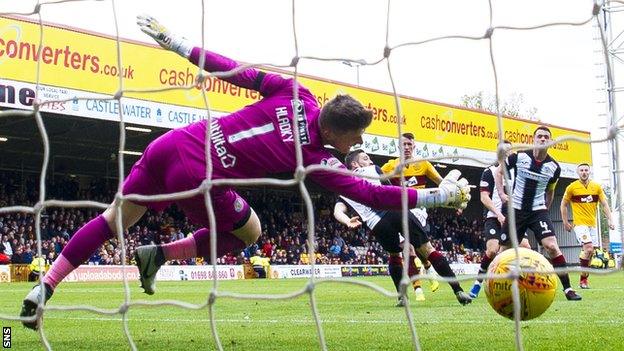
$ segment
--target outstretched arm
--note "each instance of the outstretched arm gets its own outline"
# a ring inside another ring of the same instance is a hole
[[[331,191],[372,208],[383,210],[383,209],[398,210],[402,208],[401,195],[401,187],[377,185],[352,175],[319,170],[310,173],[309,177],[322,186]],[[420,189],[407,188],[408,208],[421,207],[444,207],[465,208],[470,198],[470,188],[465,178],[459,179],[461,173],[453,169],[442,182],[438,188]],[[330,158],[336,161],[331,163],[337,165],[336,168],[345,169],[343,165],[328,152],[325,159]],[[309,164],[321,164],[322,153],[314,162],[305,162]]]
[[[202,50],[198,47],[194,47],[186,38],[173,34],[164,26],[151,16],[141,15],[137,17],[137,23],[142,31],[154,39],[161,47],[174,52],[187,59],[195,65],[199,66],[202,55]],[[231,76],[219,78],[243,88],[259,91],[264,96],[269,95],[278,89],[286,87],[292,90],[292,86],[289,83],[292,79],[285,79],[279,75],[260,71],[253,68],[242,69],[242,70]],[[204,61],[203,68],[209,72],[226,72],[234,70],[241,65],[237,62],[224,56],[205,50],[203,52]]]

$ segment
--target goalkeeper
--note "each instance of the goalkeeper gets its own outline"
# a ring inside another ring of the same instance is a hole
[[[243,88],[259,91],[263,99],[236,112],[216,119],[200,121],[166,133],[147,146],[141,158],[132,168],[123,185],[123,194],[153,195],[193,190],[201,186],[206,178],[207,149],[212,163],[211,180],[257,178],[273,173],[294,172],[298,176],[295,148],[295,137],[300,141],[303,166],[324,165],[344,172],[339,174],[326,169],[313,171],[307,176],[323,187],[364,204],[381,209],[401,209],[401,188],[393,186],[378,186],[349,174],[341,163],[324,146],[329,145],[346,154],[352,145],[362,143],[362,134],[372,121],[372,112],[349,95],[339,95],[320,108],[314,95],[306,88],[297,83],[298,99],[294,99],[295,80],[249,68],[245,69],[231,59],[194,47],[185,39],[173,34],[151,17],[138,16],[137,21],[139,28],[165,49],[176,53],[197,65],[203,60],[203,69],[210,72],[237,71],[223,80]],[[122,227],[127,228],[141,218],[148,208],[159,211],[175,202],[192,222],[203,227],[188,238],[163,245],[138,247],[135,256],[144,292],[154,294],[156,273],[165,261],[210,255],[209,221],[203,193],[199,192],[193,197],[163,201],[124,200],[121,204]],[[107,240],[116,236],[116,208],[111,206],[101,215],[93,219],[75,233],[44,278],[44,290],[38,285],[24,298],[21,314],[25,327],[37,329],[41,320],[36,307],[41,300],[47,302],[58,284]],[[242,249],[255,242],[261,233],[260,221],[251,207],[230,185],[216,185],[209,188],[216,221],[217,245],[216,250],[217,258],[230,251]],[[447,180],[445,186],[433,189],[408,189],[409,208],[443,206],[463,207],[469,199],[469,188],[466,181],[458,182],[456,178]],[[206,143],[206,134],[210,137],[208,150]],[[298,128],[292,128],[296,117]]]

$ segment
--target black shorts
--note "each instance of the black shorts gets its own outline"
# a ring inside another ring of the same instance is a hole
[[[484,224],[484,230],[485,236],[487,241],[494,239],[498,240],[501,245],[508,246],[510,242],[510,238],[508,234],[508,225],[506,224],[504,228],[502,228],[497,218],[493,217],[494,218],[487,218]],[[521,240],[521,238],[518,239]]]
[[[543,239],[548,237],[555,236],[554,227],[547,210],[527,211],[517,210],[515,211],[516,217],[516,228],[518,235],[518,241],[522,240],[522,238],[527,237],[526,230],[529,229],[534,233],[536,239],[540,244]]]
[[[372,232],[385,251],[392,253],[397,253],[402,251],[400,247],[400,235],[402,232],[402,213],[399,211],[388,211],[375,226],[372,230]],[[420,222],[412,213],[408,211],[408,222],[409,238],[410,242],[416,249],[429,241],[429,240]]]

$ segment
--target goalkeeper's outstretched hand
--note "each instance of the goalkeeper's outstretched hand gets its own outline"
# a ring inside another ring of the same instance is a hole
[[[137,15],[137,24],[142,31],[151,37],[162,47],[167,50],[173,51],[186,58],[189,58],[192,47],[186,38],[174,35],[164,26],[151,16],[147,15]]]
[[[470,187],[467,180],[464,178],[459,179],[462,173],[458,170],[451,170],[439,185],[439,190],[446,193],[447,197],[446,206],[459,209],[465,209],[471,197],[470,192]]]

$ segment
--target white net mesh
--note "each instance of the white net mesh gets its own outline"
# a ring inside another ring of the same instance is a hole
[[[299,78],[299,65],[304,60],[334,61],[369,66],[385,63],[395,100],[396,116],[402,116],[401,105],[393,74],[392,55],[396,50],[406,47],[416,47],[439,41],[485,41],[489,47],[489,60],[494,79],[494,89],[498,102],[499,80],[496,58],[494,54],[495,35],[502,31],[525,32],[554,27],[580,27],[593,22],[604,24],[605,9],[613,8],[619,1],[608,2],[604,5],[599,1],[590,7],[582,20],[544,23],[526,27],[516,26],[493,25],[493,2],[489,2],[488,24],[484,26],[482,35],[469,35],[453,34],[390,45],[388,37],[392,26],[393,1],[388,1],[385,15],[385,44],[375,60],[357,60],[346,57],[317,57],[301,55],[297,20],[304,15],[297,12],[299,2],[291,1],[292,31],[295,52],[291,64],[280,66],[294,69],[294,80]],[[335,279],[320,279],[315,276],[315,259],[314,245],[308,245],[312,276],[306,286],[298,291],[281,295],[259,294],[242,294],[219,289],[216,271],[214,264],[212,288],[205,303],[197,305],[178,301],[138,301],[131,299],[129,284],[124,272],[125,301],[117,308],[108,310],[86,305],[66,306],[40,306],[36,318],[40,318],[49,310],[82,310],[104,315],[118,315],[122,316],[124,333],[131,349],[136,350],[136,345],[128,327],[128,310],[138,306],[160,306],[167,305],[190,309],[208,308],[212,335],[217,348],[221,350],[223,346],[218,333],[214,307],[215,302],[221,298],[264,300],[275,300],[290,299],[304,295],[309,297],[311,313],[314,319],[321,349],[326,350],[327,345],[315,294],[317,285],[329,282],[361,285],[388,297],[397,295],[369,282]],[[207,157],[206,179],[200,187],[189,191],[153,196],[130,195],[124,196],[120,192],[125,177],[124,158],[126,147],[125,122],[121,107],[118,111],[119,131],[118,175],[119,185],[114,204],[117,210],[117,232],[123,234],[120,207],[123,201],[144,200],[170,200],[181,199],[203,194],[210,221],[211,261],[216,263],[216,244],[215,219],[210,192],[212,186],[227,185],[245,185],[298,186],[305,205],[308,221],[307,225],[308,241],[315,242],[314,206],[304,180],[309,173],[320,170],[331,171],[335,169],[319,165],[303,166],[300,140],[295,137],[296,163],[291,179],[283,180],[270,178],[250,179],[229,179],[211,180],[212,169],[211,158]],[[94,98],[79,96],[70,100],[44,100],[36,98],[31,111],[8,110],[0,111],[0,118],[15,116],[27,116],[35,119],[44,148],[44,155],[39,184],[39,201],[33,206],[14,206],[0,208],[0,213],[22,212],[33,215],[36,222],[37,252],[41,254],[41,213],[47,207],[91,207],[105,210],[109,204],[87,201],[66,201],[50,200],[46,198],[46,176],[50,160],[50,143],[40,108],[47,104]],[[607,139],[587,140],[572,136],[562,136],[552,141],[555,143],[574,140],[586,143],[611,143],[616,157],[619,132],[614,106],[610,111]],[[34,15],[38,17],[40,32],[38,51],[39,55],[46,40],[41,12],[46,8],[74,0],[39,2],[32,10],[15,13],[0,13],[0,15]],[[150,93],[169,90],[192,89],[194,84],[187,86],[140,90],[124,89],[124,76],[120,71],[117,92],[107,100],[116,100],[120,107],[124,104],[124,95],[128,93]],[[519,273],[509,273],[510,277],[514,278],[513,293],[515,309],[515,345],[518,350],[524,350],[520,321],[518,282]],[[607,68],[607,90],[612,107],[615,103],[613,73],[607,53],[608,43],[603,24],[598,26]],[[421,346],[411,309],[407,304],[405,311],[414,349],[420,350]],[[117,41],[117,67],[124,67],[118,34],[115,1],[110,1],[115,24]],[[255,67],[265,65],[259,63],[239,67],[235,71],[212,73],[217,77],[231,76],[248,67]],[[403,229],[407,234],[407,192],[403,191]],[[201,47],[205,42],[205,21],[209,18],[204,12],[205,2],[201,1],[202,35]],[[202,94],[206,112],[210,120],[210,96],[202,89]],[[39,330],[41,342],[47,350],[51,348],[43,326]],[[617,177],[613,177],[616,202],[619,207],[621,192]],[[404,295],[409,282],[405,260],[402,283]],[[499,113],[498,118],[499,133],[498,138],[503,139],[503,118]],[[438,276],[420,275],[412,279],[426,278],[444,281],[449,280]],[[36,86],[40,85],[41,61],[37,61]],[[512,228],[511,235],[513,247],[518,248],[517,233]],[[126,257],[123,236],[119,233],[118,237],[122,250],[122,257]],[[210,130],[206,130],[206,154],[210,149]],[[20,320],[18,316],[0,315],[2,320]],[[200,70],[196,75],[201,82],[207,78],[206,73]],[[605,274],[611,271],[581,269],[595,274]],[[402,124],[397,122],[396,136],[403,133]],[[460,276],[459,280],[472,281],[476,276]],[[616,176],[620,171],[615,162],[612,169]],[[488,166],[484,161],[473,157],[474,162]],[[511,229],[515,222],[513,210],[510,217]],[[297,85],[294,85],[293,98],[298,97]],[[564,271],[581,271],[577,268],[568,268]],[[406,160],[401,155],[401,165],[406,164]],[[617,207],[617,215],[622,217],[622,211]],[[447,156],[440,156],[428,160],[443,159]],[[469,158],[464,155],[457,155],[458,158]],[[499,159],[504,156],[499,149]],[[293,127],[297,130],[297,118]]]

